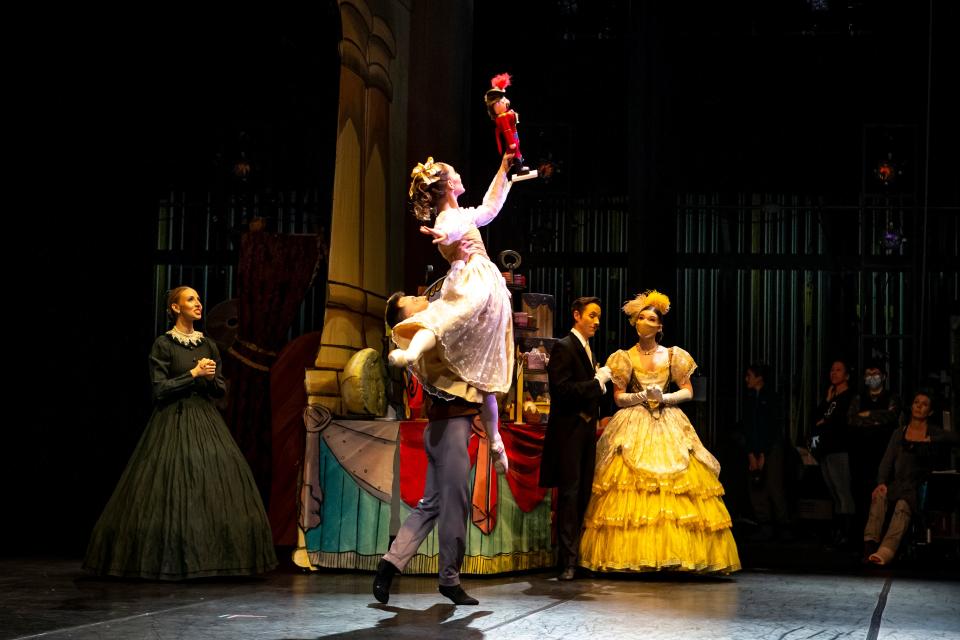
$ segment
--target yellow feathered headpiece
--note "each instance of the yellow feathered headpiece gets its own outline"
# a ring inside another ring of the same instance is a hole
[[[412,199],[418,187],[418,178],[422,188],[433,183],[440,179],[443,168],[442,163],[435,162],[432,156],[427,159],[426,163],[418,163],[411,173],[412,180],[408,194]]]
[[[625,313],[629,316],[631,325],[635,324],[636,318],[642,310],[651,307],[657,309],[662,315],[666,315],[669,311],[670,307],[670,299],[666,295],[655,290],[648,290],[639,294],[632,300],[626,303],[622,308]]]

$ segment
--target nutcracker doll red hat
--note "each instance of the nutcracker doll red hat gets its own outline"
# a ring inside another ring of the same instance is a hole
[[[507,73],[503,73],[495,76],[491,79],[491,88],[487,90],[484,97],[486,105],[491,117],[495,119],[496,115],[492,110],[492,105],[505,96],[506,89],[511,83],[511,76]]]
[[[511,76],[507,73],[503,73],[495,76],[491,79],[491,89],[488,90],[485,95],[485,99],[490,100],[491,98],[496,99],[505,95],[506,89],[511,83]]]

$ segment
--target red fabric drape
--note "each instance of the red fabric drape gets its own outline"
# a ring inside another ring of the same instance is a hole
[[[402,422],[400,426],[400,471],[401,499],[412,508],[416,507],[424,492],[426,479],[427,458],[423,441],[423,434],[428,422],[419,420]],[[470,438],[469,449],[471,467],[475,465],[479,448],[479,439],[475,433]]]
[[[318,331],[305,334],[284,347],[270,372],[270,398],[272,414],[272,462],[271,493],[268,514],[275,545],[293,546],[297,544],[297,496],[305,443],[303,414],[304,408],[307,404],[307,396],[303,381],[305,368],[313,366],[320,344],[322,332]]]
[[[284,344],[292,321],[311,283],[321,252],[320,238],[314,235],[285,235],[260,231],[245,233],[241,240],[239,259],[238,298],[239,319],[237,341],[223,356],[224,372],[229,381],[229,390],[226,420],[236,441],[251,467],[265,504],[269,505],[272,461],[270,388],[270,369]]]
[[[488,440],[480,418],[476,416],[473,420],[474,439],[478,442],[478,451],[474,465],[476,469],[471,498],[471,521],[485,534],[490,534],[496,525],[497,515],[498,493],[497,473],[493,464]]]
[[[510,465],[507,476],[507,480],[512,494],[520,509],[525,512],[530,512],[541,502],[546,494],[547,489],[538,486],[541,457],[546,429],[544,425],[506,423],[500,425],[500,433],[507,451]]]
[[[510,463],[507,479],[512,495],[523,512],[530,512],[544,499],[547,489],[538,486],[540,460],[545,432],[545,426],[505,423],[500,425],[500,433],[507,451]],[[423,432],[427,425],[426,421],[407,421],[400,424],[400,475],[401,497],[405,503],[413,508],[422,497],[425,485],[427,459],[423,444]],[[479,448],[479,439],[475,433],[471,438],[469,446],[471,465],[476,465]]]

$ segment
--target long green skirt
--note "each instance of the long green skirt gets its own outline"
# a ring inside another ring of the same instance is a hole
[[[257,575],[277,565],[269,524],[249,466],[215,407],[207,398],[195,395],[156,408],[113,494],[92,533],[83,567],[95,574],[165,580],[178,580],[201,577]]]

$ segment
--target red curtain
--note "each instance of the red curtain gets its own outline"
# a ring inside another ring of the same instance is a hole
[[[540,459],[546,427],[539,425],[505,423],[500,425],[500,433],[507,451],[510,463],[507,479],[512,495],[522,511],[529,512],[543,500],[547,489],[538,486]],[[407,421],[400,424],[400,475],[401,497],[405,503],[413,508],[422,497],[425,485],[427,459],[423,444],[423,432],[427,425],[426,421]],[[470,442],[469,448],[472,466],[476,464],[479,447],[479,439],[475,433]]]
[[[284,344],[293,319],[312,281],[321,252],[320,237],[315,235],[290,235],[252,231],[243,235],[240,248],[238,293],[239,317],[237,340],[224,356],[224,370],[229,382],[227,421],[233,435],[251,467],[265,504],[269,504],[272,463],[270,381],[270,370]]]

